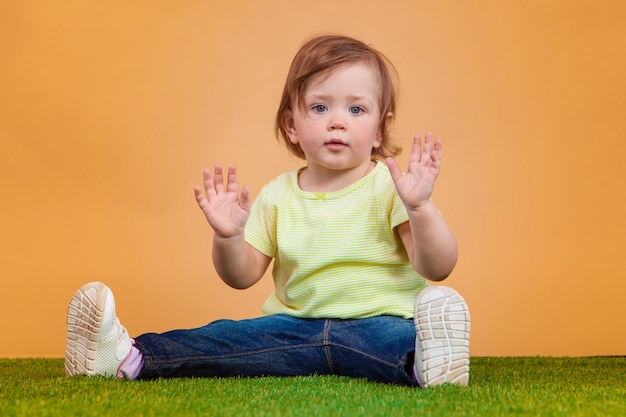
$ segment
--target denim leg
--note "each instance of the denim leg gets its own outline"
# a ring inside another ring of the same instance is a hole
[[[283,315],[276,315],[240,321],[226,320],[219,320],[199,328],[186,330],[175,330],[161,334],[149,333],[135,338],[137,348],[143,353],[145,366],[138,378],[143,379],[177,377],[219,377],[242,376],[295,376],[331,373],[323,349],[323,340],[324,320],[299,319]]]
[[[398,317],[386,316],[365,319],[328,321],[328,345],[330,366],[334,373],[341,375],[358,378],[366,378],[373,381],[393,384],[417,386],[412,370],[414,361],[415,339],[416,335],[413,321]]]
[[[275,315],[254,319],[237,321],[220,320],[196,329],[177,330],[160,334],[145,334],[135,338],[137,348],[143,353],[145,366],[138,378],[143,379],[178,377],[288,376],[326,375],[331,374],[366,378],[374,381],[408,385],[415,385],[410,369],[413,362],[415,331],[411,320],[388,316],[354,320],[303,319],[282,315]]]

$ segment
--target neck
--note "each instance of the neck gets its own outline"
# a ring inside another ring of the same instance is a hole
[[[373,160],[368,163],[353,169],[343,170],[333,170],[323,169],[313,166],[307,166],[304,170],[300,172],[298,179],[298,184],[301,190],[309,192],[332,192],[341,190],[351,185],[367,175],[377,165]]]

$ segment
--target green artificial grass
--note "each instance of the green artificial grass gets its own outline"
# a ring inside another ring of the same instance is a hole
[[[564,358],[490,358],[478,357],[471,360],[471,379],[468,387],[445,385],[425,390],[374,383],[363,380],[332,376],[281,378],[181,379],[129,382],[79,376],[70,378],[64,377],[63,359],[0,359],[0,416],[228,416],[506,416],[626,416],[626,357]]]

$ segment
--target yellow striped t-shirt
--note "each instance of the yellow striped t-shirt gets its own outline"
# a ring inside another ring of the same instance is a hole
[[[398,195],[386,165],[379,161],[373,170],[357,182],[339,191],[326,193],[305,192],[298,187],[298,171],[282,174],[265,186],[253,204],[246,228],[246,241],[259,251],[274,259],[273,273],[275,289],[263,306],[263,314],[285,314],[306,318],[362,318],[380,315],[390,315],[412,318],[415,296],[428,284],[412,267],[402,243],[394,228],[408,219],[406,210]]]

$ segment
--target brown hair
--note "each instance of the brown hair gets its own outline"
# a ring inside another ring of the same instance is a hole
[[[361,62],[367,63],[377,70],[379,76],[381,96],[379,105],[381,110],[379,126],[381,141],[380,147],[372,149],[372,159],[397,156],[402,149],[394,145],[390,141],[386,119],[389,113],[395,114],[396,102],[396,90],[394,82],[397,74],[393,65],[384,55],[365,43],[350,37],[339,35],[321,35],[308,40],[295,55],[288,73],[275,121],[275,132],[278,139],[282,139],[291,153],[300,158],[305,159],[305,155],[299,144],[293,144],[290,140],[284,126],[284,118],[286,113],[293,110],[293,104],[303,105],[305,92],[313,78],[329,75],[340,66]]]

